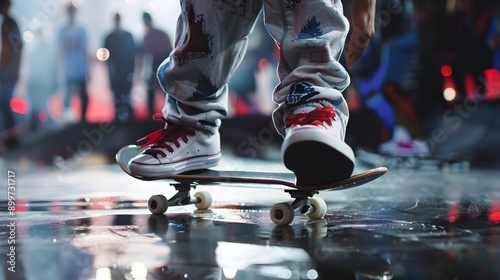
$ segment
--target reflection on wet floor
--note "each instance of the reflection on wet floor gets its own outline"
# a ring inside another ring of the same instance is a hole
[[[466,174],[403,170],[392,170],[384,177],[360,188],[338,192],[320,193],[329,206],[326,218],[319,220],[309,220],[300,214],[290,226],[276,226],[269,220],[269,210],[274,203],[287,201],[291,198],[281,191],[243,188],[199,187],[212,193],[215,202],[211,210],[197,211],[192,205],[169,208],[167,215],[149,215],[146,204],[150,194],[173,192],[162,182],[140,182],[124,175],[114,165],[95,169],[81,170],[65,174],[59,181],[50,171],[18,172],[17,211],[10,217],[6,196],[0,196],[0,239],[8,241],[12,234],[15,238],[15,272],[10,271],[11,244],[1,242],[0,255],[4,264],[0,279],[310,279],[500,279],[500,173],[493,171],[474,170]],[[9,227],[14,221],[14,232]]]

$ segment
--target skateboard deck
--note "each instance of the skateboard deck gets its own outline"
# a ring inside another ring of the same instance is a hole
[[[324,191],[344,190],[360,186],[374,180],[383,175],[387,172],[387,168],[383,167],[375,168],[353,176],[344,180],[316,186],[311,186],[303,187],[295,185],[296,176],[291,172],[244,171],[236,170],[232,171],[226,170],[214,170],[212,169],[200,170],[179,174],[168,174],[160,176],[150,177],[139,176],[130,173],[127,166],[128,161],[135,156],[140,153],[137,147],[132,145],[123,148],[117,153],[116,158],[117,162],[123,171],[129,175],[137,179],[146,181],[167,180],[182,182],[190,181],[200,184],[224,183],[233,184],[246,183],[268,185],[277,185],[279,186],[270,188]]]
[[[468,171],[470,167],[468,160],[472,157],[473,153],[470,151],[461,151],[445,154],[433,154],[425,156],[403,155],[395,155],[379,153],[366,148],[359,148],[356,153],[357,159],[363,163],[372,166],[377,166],[381,165],[398,168],[404,167],[405,168],[412,168],[419,169],[427,167],[437,167],[444,171],[448,171],[453,168],[462,171]]]
[[[137,146],[131,145],[120,149],[116,155],[116,161],[123,171],[134,178],[145,181],[165,180],[171,183],[178,191],[176,195],[168,200],[161,195],[151,197],[148,204],[149,210],[154,214],[161,214],[165,212],[169,205],[179,205],[194,204],[199,210],[210,207],[211,199],[206,191],[195,194],[194,199],[190,197],[189,190],[199,185],[232,185],[242,187],[277,189],[283,190],[295,198],[295,202],[291,204],[283,203],[274,205],[275,209],[271,209],[271,218],[277,225],[288,224],[293,220],[293,212],[298,209],[303,213],[307,213],[308,217],[313,218],[323,217],[326,212],[326,203],[319,198],[312,197],[320,191],[339,191],[357,187],[379,178],[387,172],[387,168],[379,167],[357,174],[347,179],[323,185],[302,187],[296,185],[296,176],[291,172],[244,171],[238,170],[216,170],[212,169],[198,170],[180,174],[169,174],[152,177],[147,177],[131,174],[127,165],[129,160],[141,152]],[[311,213],[310,208],[314,208]]]

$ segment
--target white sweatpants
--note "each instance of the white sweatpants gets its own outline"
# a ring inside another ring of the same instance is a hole
[[[178,21],[175,49],[158,69],[158,78],[167,96],[163,112],[166,119],[214,132],[219,128],[222,119],[227,116],[228,98],[228,81],[241,62],[247,48],[248,38],[255,24],[257,17],[263,6],[266,27],[280,48],[280,59],[278,69],[279,83],[274,91],[273,100],[279,105],[273,115],[276,128],[283,136],[284,130],[284,117],[294,109],[305,104],[323,106],[327,103],[333,104],[348,120],[348,110],[347,105],[341,93],[348,85],[350,81],[347,71],[338,61],[342,53],[349,26],[347,19],[343,15],[341,0],[181,0],[182,11]]]

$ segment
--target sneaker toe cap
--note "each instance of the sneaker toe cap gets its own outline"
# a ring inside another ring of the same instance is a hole
[[[147,154],[140,154],[133,158],[129,161],[129,166],[134,164],[147,165],[157,165],[161,164],[160,160],[157,158]]]

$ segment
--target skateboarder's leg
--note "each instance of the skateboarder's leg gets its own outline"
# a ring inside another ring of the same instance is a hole
[[[189,1],[181,1],[183,12],[179,20],[175,48],[173,54],[159,67],[158,76],[161,85],[168,97],[163,112],[167,119],[181,122],[188,125],[198,127],[215,133],[220,124],[221,119],[227,117],[228,95],[228,80],[241,62],[247,48],[248,36],[255,23],[258,14],[262,6],[260,1],[244,1],[250,3],[238,4],[228,4],[223,1],[187,0]]]
[[[354,154],[351,148],[344,142],[345,132],[349,114],[347,105],[341,93],[349,84],[350,80],[347,72],[339,61],[348,31],[349,23],[343,15],[341,0],[280,1],[272,0],[264,0],[264,9],[267,28],[280,47],[281,55],[278,70],[280,84],[275,88],[274,99],[279,105],[273,116],[277,131],[285,137],[282,151],[284,160],[287,167],[312,184],[347,178],[351,175],[354,165]]]
[[[228,91],[227,84],[230,77],[240,63],[246,51],[248,36],[252,29],[262,6],[261,1],[244,1],[240,4],[228,3],[224,1],[186,0],[181,2],[182,13],[178,21],[175,48],[168,59],[164,61],[158,70],[158,79],[167,96],[163,112],[163,118],[168,124],[167,128],[147,138],[145,153],[131,160],[129,167],[131,171],[141,175],[158,175],[211,167],[217,164],[220,157],[219,128],[222,119],[227,116]]]

